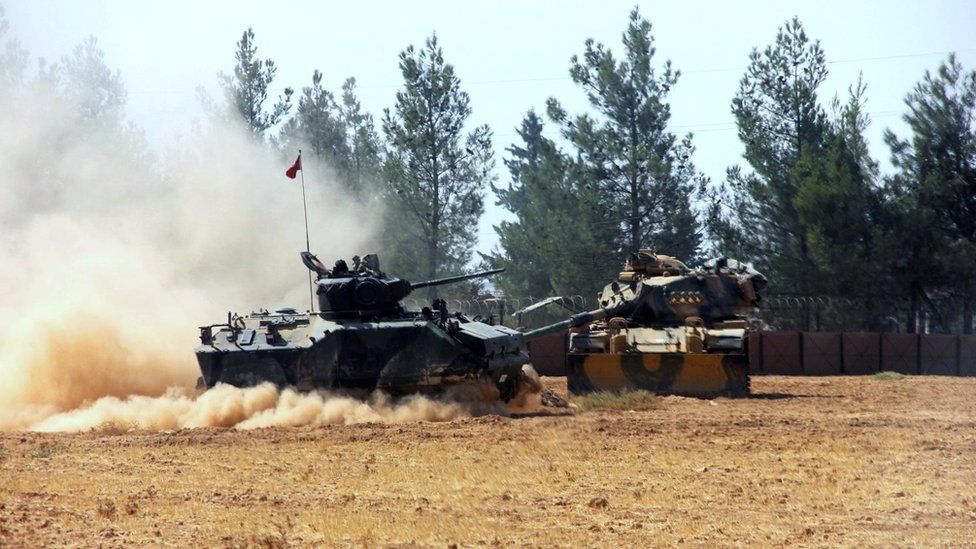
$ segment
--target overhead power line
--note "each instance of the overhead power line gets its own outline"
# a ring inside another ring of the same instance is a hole
[[[960,54],[976,52],[976,48],[961,49],[931,52],[910,53],[881,56],[863,57],[826,61],[827,65],[861,62],[870,62],[944,55],[952,53]],[[545,77],[505,78],[481,80],[462,80],[462,85],[492,85],[568,81],[572,79],[568,76],[547,76]],[[690,69],[678,69],[684,74],[697,74],[742,71],[748,67],[742,66],[735,67]],[[196,88],[190,90],[184,89],[176,90],[156,89],[128,90],[128,93],[144,94],[165,93],[197,93]],[[393,89],[401,87],[402,83],[394,84],[357,84],[356,90],[383,89]],[[342,89],[341,85],[335,86],[326,86],[322,88],[332,91],[337,91]],[[286,87],[269,88],[270,92],[282,93]],[[297,87],[293,87],[297,92],[301,89]]]
[[[933,52],[898,54],[892,55],[854,58],[826,61],[826,64],[841,64],[859,62],[868,62],[942,55],[976,52],[976,48]],[[541,82],[562,81],[572,80],[569,76],[549,76],[547,77],[532,77],[461,81],[465,85],[486,85]],[[735,67],[692,69],[678,69],[684,74],[695,74],[721,72],[744,71],[748,67],[742,66]],[[401,85],[378,84],[378,85],[357,86],[357,89],[384,88],[395,88]]]

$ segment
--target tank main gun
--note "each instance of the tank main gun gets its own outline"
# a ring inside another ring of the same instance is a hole
[[[618,298],[627,286],[623,287],[611,285],[607,287],[611,292],[608,300],[604,300],[601,304],[606,306],[593,310],[574,314],[568,319],[525,332],[524,337],[528,341],[554,333],[586,325],[591,323],[626,314],[633,308],[633,301]]]
[[[498,268],[470,274],[452,276],[416,283],[411,283],[410,285],[411,289],[417,289],[421,288],[439,286],[448,284],[497,274],[505,271],[505,268]]]
[[[525,339],[529,341],[554,333],[582,326],[617,315],[616,308],[610,309],[605,309],[601,308],[590,311],[574,314],[569,319],[541,327],[528,331],[523,334]]]

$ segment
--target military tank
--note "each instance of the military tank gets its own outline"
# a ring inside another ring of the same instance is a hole
[[[197,388],[204,389],[223,383],[245,388],[267,382],[304,390],[335,390],[359,395],[379,390],[395,394],[435,392],[466,381],[484,380],[497,389],[500,400],[512,399],[526,383],[533,384],[522,368],[528,361],[523,335],[517,331],[448,311],[445,300],[437,299],[420,310],[408,310],[401,301],[413,291],[486,276],[504,271],[500,269],[415,283],[382,273],[376,254],[354,257],[352,269],[340,258],[330,270],[312,253],[302,252],[302,261],[316,276],[317,311],[299,312],[293,309],[263,310],[242,316],[228,313],[227,322],[199,327],[201,344],[195,351],[201,373]]]
[[[750,323],[757,313],[766,278],[746,264],[730,258],[713,259],[696,271],[675,258],[645,249],[629,256],[617,279],[606,286],[598,296],[599,309],[573,315],[567,320],[526,332],[525,337],[529,340],[569,329],[566,369],[569,391],[579,394],[600,390],[643,389],[659,393],[707,397],[720,395],[741,396],[749,394],[748,353],[747,347]]]

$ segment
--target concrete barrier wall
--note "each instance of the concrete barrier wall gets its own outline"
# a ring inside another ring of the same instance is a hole
[[[757,374],[762,372],[762,367],[761,345],[760,340],[761,334],[757,332],[751,332],[748,337],[748,361],[750,374]]]
[[[976,335],[930,334],[901,334],[858,332],[833,333],[829,332],[761,332],[751,337],[750,356],[760,356],[762,363],[760,370],[750,365],[752,373],[791,375],[867,375],[882,371],[891,371],[908,374],[976,376]]]

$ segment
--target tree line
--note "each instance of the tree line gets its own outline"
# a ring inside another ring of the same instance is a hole
[[[819,41],[808,36],[797,17],[785,22],[769,45],[756,45],[730,105],[745,154],[716,182],[694,167],[694,136],[672,131],[669,97],[682,76],[679,68],[659,59],[650,22],[636,8],[630,12],[619,49],[588,38],[568,63],[569,76],[589,103],[585,112],[568,112],[556,97],[526,112],[503,159],[505,178],[497,180],[491,128],[471,125],[472,102],[434,33],[420,47],[408,46],[398,55],[402,83],[390,106],[377,117],[361,108],[354,77],[334,91],[317,69],[300,92],[287,87],[275,97],[276,63],[259,55],[253,29],[245,30],[236,45],[234,71],[218,76],[224,97],[210,105],[212,113],[242,122],[254,138],[290,157],[298,148],[326,163],[354,198],[385,207],[384,229],[377,245],[386,270],[413,280],[441,277],[481,264],[508,268],[493,284],[497,292],[510,296],[592,295],[616,274],[628,252],[646,247],[695,265],[707,257],[725,255],[749,261],[769,277],[770,307],[765,316],[771,328],[972,331],[976,290],[976,71],[965,69],[953,54],[925,73],[905,97],[906,133],[884,132],[893,170],[883,174],[866,141],[868,84],[859,78],[843,98],[823,99],[819,91],[828,74],[826,54]],[[94,67],[102,85],[91,98],[92,108],[116,112],[125,95],[118,75],[105,68],[93,40],[67,58],[56,73],[67,84],[88,78],[70,67]],[[500,244],[490,252],[476,255],[477,225],[489,196],[513,215],[495,227]],[[0,84],[18,78],[27,54],[7,48],[0,69]],[[547,127],[557,130],[559,138],[545,137]],[[476,292],[478,287],[466,286],[453,291]],[[0,42],[8,27],[0,20]]]
[[[324,88],[318,70],[299,95],[291,118],[292,90],[270,103],[266,94],[276,72],[273,61],[258,59],[251,28],[239,40],[235,73],[222,79],[227,101],[258,137],[289,151],[306,142],[362,200],[377,200],[389,208],[380,249],[390,270],[412,278],[436,278],[476,263],[508,268],[495,284],[507,296],[592,295],[615,275],[628,252],[648,247],[694,264],[708,256],[725,255],[750,261],[768,276],[777,307],[767,310],[767,322],[774,328],[972,331],[976,291],[976,72],[964,69],[953,54],[925,74],[905,98],[907,135],[885,132],[894,172],[882,174],[866,143],[868,86],[861,78],[851,83],[846,97],[823,101],[819,91],[829,71],[821,42],[808,36],[797,17],[785,22],[770,45],[754,48],[730,107],[746,154],[716,183],[694,167],[694,136],[670,131],[670,96],[682,73],[668,61],[659,62],[650,22],[636,8],[630,12],[619,51],[589,38],[569,63],[569,76],[589,102],[586,112],[568,113],[557,98],[548,99],[543,113],[528,109],[503,160],[508,176],[502,184],[496,180],[491,128],[470,126],[471,100],[434,34],[420,47],[408,46],[398,56],[403,81],[393,104],[378,121],[359,107],[355,79],[348,78],[337,95]],[[495,226],[500,244],[491,252],[472,257],[488,188],[514,219]],[[558,141],[544,136],[547,124],[559,131]]]

